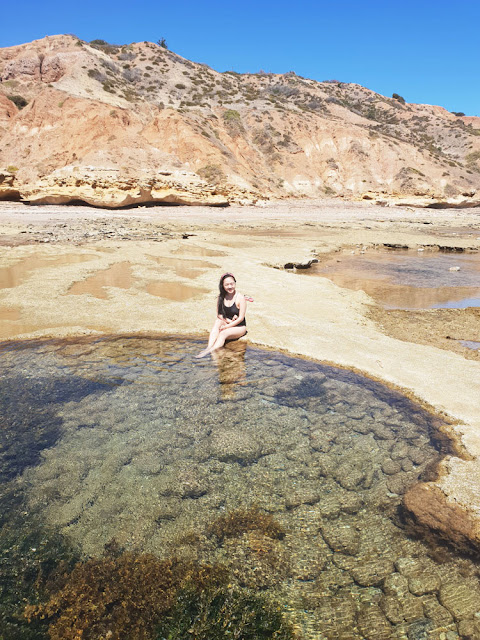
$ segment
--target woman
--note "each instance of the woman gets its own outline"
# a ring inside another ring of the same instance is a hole
[[[226,273],[222,275],[219,284],[219,294],[217,304],[217,318],[211,331],[207,347],[195,357],[200,358],[224,346],[225,342],[231,340],[235,340],[243,336],[247,333],[245,317],[246,307],[246,302],[245,297],[236,291],[236,280],[232,273]]]

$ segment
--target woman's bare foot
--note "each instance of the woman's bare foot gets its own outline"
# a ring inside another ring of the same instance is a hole
[[[207,349],[204,349],[195,356],[197,358],[202,358],[206,356],[209,352],[211,350]]]

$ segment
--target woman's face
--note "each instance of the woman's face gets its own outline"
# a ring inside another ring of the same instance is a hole
[[[235,285],[236,285],[235,281],[233,277],[226,277],[223,282],[223,286],[227,294],[232,294],[235,290]]]

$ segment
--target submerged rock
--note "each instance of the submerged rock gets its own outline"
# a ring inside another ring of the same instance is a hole
[[[221,461],[228,462],[237,462],[241,464],[249,464],[257,460],[268,452],[262,441],[252,434],[244,431],[239,431],[223,428],[216,431],[210,438],[210,447],[211,455]]]

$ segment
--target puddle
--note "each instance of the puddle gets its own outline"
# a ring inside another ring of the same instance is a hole
[[[456,309],[475,307],[480,307],[480,296],[478,297],[463,297],[459,300],[450,300],[442,304],[438,303],[433,305],[432,308],[458,308]]]
[[[315,264],[305,273],[309,275],[320,275],[328,278],[341,287],[364,291],[387,308],[400,309],[463,308],[471,306],[480,306],[480,256],[476,254],[451,254],[396,250],[392,251],[373,251],[362,254],[352,255],[340,253],[328,261]]]
[[[202,274],[204,270],[213,268],[218,269],[218,266],[207,261],[182,259],[167,257],[157,257],[149,256],[158,262],[162,266],[170,270],[173,270],[178,277],[187,278],[195,278]]]
[[[173,301],[185,301],[195,297],[199,297],[209,291],[206,289],[195,287],[178,282],[153,282],[146,285],[146,290],[149,294]]]
[[[82,281],[74,283],[67,292],[76,295],[89,294],[97,298],[104,299],[109,298],[108,287],[128,289],[135,283],[131,273],[131,264],[127,262],[113,264],[110,268],[98,272]],[[207,292],[206,289],[193,287],[179,282],[150,282],[146,287],[147,293],[174,301],[184,301]],[[218,268],[213,264],[198,260],[186,260],[171,258],[153,258],[163,266],[175,271],[177,276],[187,278],[195,278],[203,273],[202,269],[209,268]]]
[[[25,282],[33,271],[46,267],[63,266],[82,263],[93,259],[96,256],[88,255],[81,255],[69,254],[57,257],[50,257],[36,254],[23,259],[8,267],[4,267],[0,268],[0,289],[13,288]]]
[[[459,343],[463,346],[469,349],[476,350],[480,350],[480,342],[473,341],[467,340],[459,340]]]
[[[193,245],[183,246],[174,251],[175,254],[185,255],[189,255],[203,257],[222,257],[227,255],[226,253],[216,250],[201,247]]]
[[[0,321],[17,321],[21,319],[20,310],[15,308],[0,308]]]
[[[106,299],[109,297],[106,288],[111,287],[126,289],[131,288],[134,282],[131,273],[131,264],[127,262],[114,263],[110,268],[97,272],[84,280],[75,283],[68,289],[68,294],[77,295],[88,294],[100,299]]]
[[[431,439],[439,421],[398,393],[353,373],[249,346],[241,341],[218,354],[218,359],[194,359],[204,342],[183,339],[113,338],[15,343],[0,348],[0,410],[4,419],[0,457],[0,531],[2,596],[0,610],[5,637],[42,638],[63,636],[61,629],[72,629],[70,637],[104,637],[107,629],[116,637],[136,637],[139,614],[146,626],[143,638],[224,638],[224,630],[213,627],[228,620],[231,637],[294,639],[286,627],[278,634],[280,624],[292,623],[300,640],[339,638],[358,640],[477,637],[480,585],[476,563],[408,536],[398,515],[403,494],[441,455]],[[28,624],[22,614],[26,602],[44,602],[65,584],[61,595],[53,595],[47,619]],[[168,574],[171,598],[162,609],[143,609]],[[175,577],[184,565],[193,577],[187,590],[175,586]],[[210,567],[223,567],[222,579],[216,578],[213,595],[206,577]],[[74,562],[80,557],[92,559],[68,577]],[[160,635],[147,625],[162,622]],[[77,628],[88,620],[90,625],[82,635]],[[51,579],[57,567],[64,578]],[[248,621],[250,634],[242,634]]]
[[[0,307],[0,340],[9,338],[14,336],[33,332],[39,329],[39,327],[33,324],[29,324],[22,321],[22,315],[20,309],[16,308],[4,308]]]

